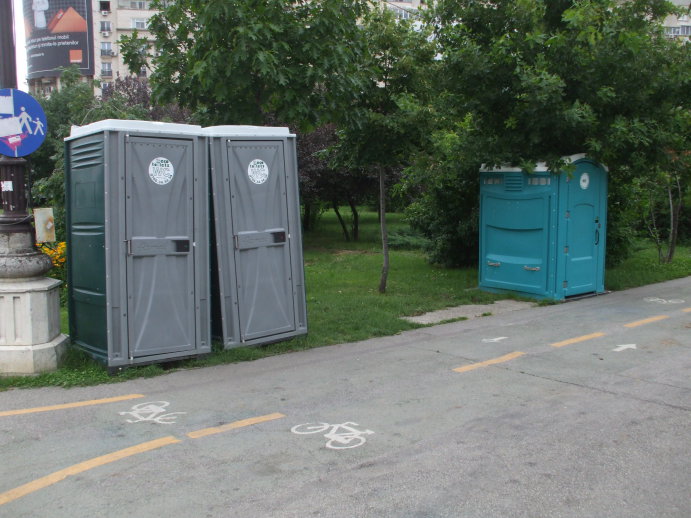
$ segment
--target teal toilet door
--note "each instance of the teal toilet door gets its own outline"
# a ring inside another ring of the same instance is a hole
[[[566,256],[564,288],[564,297],[599,291],[603,288],[599,286],[602,278],[605,223],[606,197],[606,177],[603,171],[592,163],[584,162],[578,164],[575,174],[566,184]]]

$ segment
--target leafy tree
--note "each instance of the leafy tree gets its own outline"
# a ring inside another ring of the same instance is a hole
[[[334,163],[351,171],[370,171],[378,178],[379,190],[378,202],[381,227],[383,263],[378,292],[385,293],[389,268],[388,237],[386,222],[387,179],[398,176],[405,165],[410,155],[425,138],[420,120],[423,116],[421,112],[408,109],[408,97],[414,93],[423,100],[430,90],[430,80],[433,74],[434,49],[429,40],[429,35],[421,24],[397,21],[389,8],[373,8],[365,17],[362,32],[367,42],[367,50],[363,64],[368,73],[368,80],[358,103],[358,117],[342,125],[333,159]]]
[[[330,206],[336,213],[346,241],[359,239],[359,217],[357,205],[370,200],[372,193],[376,191],[377,177],[370,174],[365,170],[351,170],[341,167],[334,167],[329,163],[328,152],[337,142],[336,125],[328,124],[318,128],[311,132],[300,135],[297,142],[298,166],[300,177],[300,186],[301,198],[304,209],[303,216],[303,227],[309,231],[321,209]],[[350,226],[347,224],[340,212],[340,205],[348,204],[351,210]]]
[[[447,264],[466,264],[477,260],[477,172],[480,164],[512,163],[530,170],[538,160],[545,160],[557,171],[564,165],[559,157],[584,152],[608,165],[610,172],[610,194],[608,259],[616,258],[625,247],[631,220],[631,205],[624,202],[634,177],[652,177],[656,171],[670,171],[673,165],[669,149],[680,155],[688,150],[688,141],[679,140],[679,114],[688,110],[691,99],[689,68],[689,48],[665,39],[659,22],[674,6],[662,0],[635,0],[623,3],[612,0],[569,1],[523,0],[439,0],[430,17],[439,49],[438,90],[431,104],[419,103],[419,110],[433,110],[435,123],[430,147],[409,172],[405,187],[422,192],[420,200],[409,209],[415,223],[434,241],[433,259]],[[460,188],[473,187],[471,200]]]
[[[193,115],[190,110],[186,109],[174,104],[154,104],[152,97],[152,92],[148,79],[132,76],[121,77],[117,76],[111,87],[103,91],[102,100],[107,101],[112,99],[129,107],[140,107],[147,112],[142,118],[146,120],[182,123],[188,123],[192,121]]]
[[[123,34],[118,41],[123,60],[129,71],[133,75],[138,76],[141,70],[149,68],[149,60],[151,56],[149,52],[151,45],[147,38],[139,36],[139,32],[135,29],[130,36]]]
[[[321,121],[330,122],[351,114],[345,108],[355,99],[360,90],[359,58],[363,50],[363,39],[356,23],[368,7],[369,0],[330,0],[286,2],[282,0],[166,0],[153,3],[161,11],[150,19],[149,28],[155,38],[157,54],[153,59],[154,69],[151,78],[156,98],[165,102],[174,102],[197,111],[205,123],[264,123],[270,117],[302,127],[312,126]]]

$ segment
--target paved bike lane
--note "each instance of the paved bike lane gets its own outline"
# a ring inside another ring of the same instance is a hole
[[[165,377],[86,389],[1,392],[0,410],[111,396],[117,394],[142,394],[142,399],[0,418],[0,493],[94,458],[167,438],[170,442],[70,476],[1,506],[10,516],[171,515],[336,516],[527,516],[538,506],[551,516],[604,515],[621,517],[655,504],[656,516],[686,516],[682,490],[688,479],[688,458],[680,454],[689,437],[689,353],[691,317],[689,305],[653,304],[644,298],[691,299],[689,280],[478,321],[444,325],[362,343],[331,347],[243,364],[176,373]],[[338,451],[327,449],[324,436],[291,434],[292,426],[312,423],[357,423],[360,429],[374,432],[361,447]],[[465,372],[453,370],[518,352],[525,355]],[[630,328],[625,325],[663,314],[669,317]],[[151,404],[149,414],[135,416],[134,405]],[[266,416],[275,418],[243,426],[228,426]],[[551,345],[599,333],[597,337],[558,346]],[[168,423],[155,420],[173,412],[177,417]],[[635,342],[637,349],[613,350]],[[193,439],[189,434],[216,429]]]

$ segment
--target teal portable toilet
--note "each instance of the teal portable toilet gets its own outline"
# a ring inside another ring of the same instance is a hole
[[[604,292],[604,277],[607,207],[607,171],[604,166],[579,154],[566,159],[575,167],[575,171],[551,171],[541,162],[532,173],[513,167],[483,168],[480,173],[480,250],[479,285],[483,290],[499,292],[513,292],[530,297],[560,300],[576,296]]]

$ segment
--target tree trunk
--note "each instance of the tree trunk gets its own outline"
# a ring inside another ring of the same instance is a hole
[[[350,242],[351,239],[348,230],[347,226],[344,221],[340,213],[338,206],[338,204],[334,201],[332,204],[334,210],[340,224],[346,241]]]
[[[655,210],[655,199],[652,189],[649,193],[649,199],[648,216],[644,217],[648,231],[655,244],[657,250],[659,263],[663,263],[662,239],[660,235],[660,231],[657,224]]]
[[[302,225],[305,232],[312,230],[312,223],[311,219],[312,213],[312,204],[305,201],[304,205],[303,218]]]
[[[378,291],[383,294],[386,290],[389,267],[389,259],[388,236],[386,224],[386,209],[385,200],[386,196],[385,181],[385,168],[380,168],[379,175],[379,184],[380,224],[382,241],[383,263]]]
[[[352,223],[351,230],[353,241],[359,241],[359,214],[357,210],[357,207],[353,198],[348,200],[350,206],[353,218]]]
[[[668,186],[668,191],[670,214],[670,229],[668,243],[668,249],[665,263],[671,263],[675,253],[678,234],[679,218],[683,202],[683,196],[681,187],[679,177],[675,175],[676,186],[676,190],[678,194],[678,199],[676,203],[674,201],[674,195],[671,180]]]

